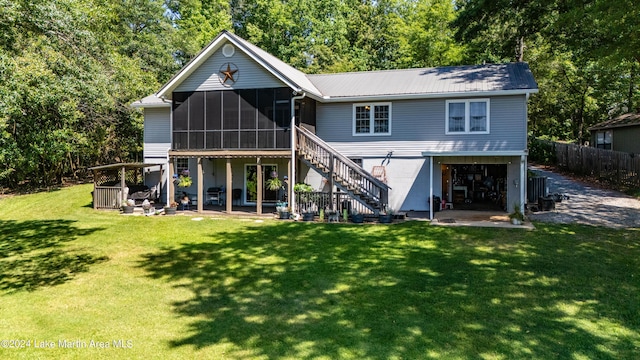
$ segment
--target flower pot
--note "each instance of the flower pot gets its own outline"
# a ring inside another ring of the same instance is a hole
[[[302,220],[305,221],[313,221],[314,219],[314,213],[310,212],[308,213],[303,213],[302,216],[303,214]]]
[[[164,207],[164,211],[165,215],[175,215],[177,210],[177,207]]]
[[[283,211],[278,213],[279,215],[279,219],[289,219],[290,217],[290,212],[288,211]]]
[[[355,214],[351,216],[351,221],[354,223],[363,223],[364,221],[364,214]]]
[[[134,210],[134,208],[133,206],[123,205],[122,208],[124,214],[133,214]]]
[[[393,217],[393,215],[391,214],[388,214],[384,215],[379,215],[379,222],[385,224],[392,223]]]
[[[515,218],[511,218],[511,223],[514,225],[521,225],[522,223],[523,222],[519,219]]]

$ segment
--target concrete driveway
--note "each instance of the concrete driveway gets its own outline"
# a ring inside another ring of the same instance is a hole
[[[559,193],[569,196],[569,199],[556,204],[556,210],[532,213],[528,214],[529,218],[534,221],[561,223],[575,223],[616,228],[640,228],[640,201],[621,192],[597,188],[535,166],[530,166],[530,170],[548,178],[547,183],[550,194]]]

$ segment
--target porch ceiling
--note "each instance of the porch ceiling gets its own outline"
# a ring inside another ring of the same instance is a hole
[[[258,157],[263,158],[291,158],[291,150],[214,150],[192,151],[179,151],[173,150],[169,152],[169,158],[254,158]]]

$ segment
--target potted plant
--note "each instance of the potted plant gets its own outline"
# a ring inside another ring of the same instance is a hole
[[[122,210],[124,214],[133,214],[135,206],[135,202],[133,199],[129,199],[122,202]]]
[[[282,181],[277,177],[272,177],[266,181],[267,189],[271,191],[277,191],[281,189],[283,185]]]
[[[298,195],[298,203],[302,209],[302,221],[313,221],[315,213],[318,207],[317,206],[313,194],[313,186],[303,183],[299,183],[294,185],[294,190]]]
[[[305,221],[314,221],[315,211],[317,207],[315,204],[311,204],[303,210],[302,215],[302,220]]]
[[[363,223],[364,221],[364,214],[359,213],[357,210],[352,211],[351,220],[354,223]]]
[[[392,221],[394,217],[394,210],[390,208],[387,208],[385,212],[384,210],[379,216],[379,222],[385,224],[392,223]]]
[[[279,202],[277,203],[276,204],[276,210],[278,214],[278,218],[281,219],[289,219],[291,215],[290,210],[287,203],[285,202]]]
[[[520,225],[524,222],[525,218],[524,214],[521,212],[520,205],[515,203],[513,208],[514,208],[513,212],[508,215],[510,219],[512,224],[516,225]]]
[[[164,211],[165,215],[175,215],[177,210],[178,204],[178,203],[174,201],[169,204],[169,205],[164,207]]]
[[[183,170],[178,179],[179,181],[177,185],[178,187],[182,187],[184,188],[189,187],[192,185],[193,181],[191,177],[190,178],[190,174],[189,170]]]

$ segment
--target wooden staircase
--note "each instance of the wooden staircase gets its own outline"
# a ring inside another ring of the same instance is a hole
[[[351,198],[357,201],[376,214],[387,207],[388,201],[389,186],[334,149],[324,141],[308,130],[300,127],[296,127],[296,147],[299,158],[341,190],[349,194]]]

